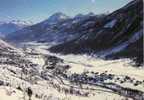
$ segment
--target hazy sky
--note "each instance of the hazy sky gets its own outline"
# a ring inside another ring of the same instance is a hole
[[[132,0],[0,0],[0,21],[5,20],[17,19],[24,20],[30,20],[34,22],[38,22],[42,20],[46,19],[51,15],[56,12],[62,12],[70,16],[73,16],[79,13],[81,13],[85,14],[89,12],[93,12],[97,14],[102,13],[109,11],[113,11],[123,6]]]

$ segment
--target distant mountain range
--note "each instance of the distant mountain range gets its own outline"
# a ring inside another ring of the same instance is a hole
[[[139,62],[138,63],[138,64],[143,62],[143,1],[141,0],[134,0],[128,4],[127,5],[112,13],[107,15],[107,14],[96,15],[92,13],[90,13],[86,15],[79,14],[73,18],[71,18],[68,16],[62,13],[57,13],[53,15],[48,19],[40,23],[24,28],[6,36],[6,40],[17,43],[18,42],[27,42],[32,41],[43,42],[47,42],[56,45],[48,49],[52,52],[60,52],[65,54],[72,53],[76,54],[83,53],[91,54],[104,58],[110,58],[114,59],[126,57],[134,59]]]
[[[94,24],[96,20],[100,20],[105,16],[104,14],[100,15],[95,15],[92,13],[90,13],[86,15],[79,14],[73,18],[70,17],[60,12],[56,13],[51,16],[46,20],[45,20],[40,23],[33,25],[29,27],[24,28],[21,30],[17,31],[6,37],[8,41],[9,40],[15,42],[20,41],[18,42],[30,41],[47,42],[55,42],[55,44],[59,43],[63,43],[67,41],[71,40],[76,37],[80,35],[81,35],[83,30],[87,30],[86,27],[92,27]],[[14,41],[16,37],[17,39],[18,40]]]
[[[1,21],[0,24],[0,37],[4,37],[5,35],[9,35],[8,34],[16,31],[28,26],[32,25],[32,22],[24,21],[17,20],[14,20],[10,21]]]

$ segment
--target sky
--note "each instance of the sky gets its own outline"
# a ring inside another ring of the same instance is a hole
[[[69,16],[73,16],[79,14],[79,13],[86,14],[90,12],[92,12],[96,14],[99,14],[107,12],[111,12],[115,10],[120,8],[132,0],[0,0],[0,21],[15,20],[20,20],[31,21],[35,23],[42,21],[46,19],[53,14],[57,12],[62,12]]]

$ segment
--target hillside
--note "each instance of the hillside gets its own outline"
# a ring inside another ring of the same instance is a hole
[[[86,53],[95,54],[98,56],[106,58],[110,58],[114,59],[126,57],[131,58],[135,58],[136,56],[136,61],[138,61],[138,65],[143,62],[143,15],[143,4],[142,0],[134,0],[122,8],[112,13],[107,16],[102,20],[99,20],[99,25],[95,24],[95,26],[87,29],[89,31],[72,40],[56,46],[51,48],[50,47],[50,51],[55,52],[61,52],[65,54],[72,53],[76,54],[81,53]]]

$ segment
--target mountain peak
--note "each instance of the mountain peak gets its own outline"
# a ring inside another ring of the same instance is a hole
[[[74,18],[80,18],[84,16],[84,15],[80,13],[81,14],[77,14]]]
[[[61,12],[57,12],[55,13],[50,17],[57,16],[63,16],[68,17],[68,16]]]
[[[53,15],[48,18],[47,22],[50,23],[54,23],[65,20],[66,19],[70,18],[70,17],[61,12],[56,12],[58,13],[54,13]]]
[[[94,16],[96,15],[92,12],[90,12],[86,15],[93,16]]]

